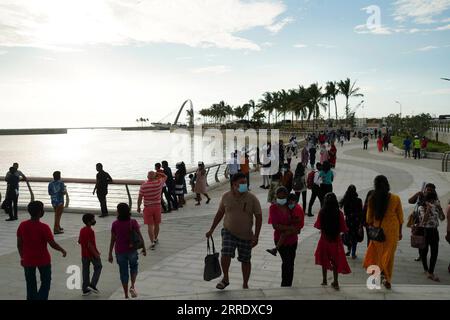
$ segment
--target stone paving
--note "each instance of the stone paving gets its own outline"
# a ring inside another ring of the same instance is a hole
[[[441,277],[441,283],[434,283],[424,277],[421,263],[413,261],[418,251],[409,247],[409,229],[405,228],[404,237],[397,251],[392,291],[381,290],[369,291],[366,286],[367,275],[361,266],[366,248],[365,242],[358,247],[358,259],[348,261],[354,273],[340,277],[341,290],[338,294],[330,288],[321,288],[321,268],[314,265],[314,252],[320,233],[313,228],[315,218],[306,218],[305,227],[301,235],[297,255],[293,289],[280,289],[281,275],[281,259],[268,254],[264,250],[273,246],[272,229],[267,223],[268,210],[266,191],[258,187],[261,183],[259,175],[255,174],[251,177],[252,189],[263,205],[263,226],[259,244],[253,252],[250,290],[241,290],[242,278],[239,264],[233,260],[230,271],[231,285],[222,293],[215,289],[216,281],[208,282],[203,281],[203,263],[206,250],[204,235],[209,229],[217,209],[220,196],[230,187],[226,184],[210,192],[213,199],[210,204],[195,208],[192,199],[184,209],[163,216],[160,239],[160,244],[155,251],[149,251],[147,257],[140,256],[140,271],[137,284],[140,299],[431,299],[450,299],[450,274],[446,271],[450,258],[450,247],[444,239],[445,222],[440,226],[441,238],[440,249],[436,273]],[[421,187],[423,181],[431,181],[436,184],[441,201],[445,204],[450,196],[450,176],[438,171],[441,162],[434,160],[405,160],[391,153],[378,153],[373,143],[368,151],[364,151],[358,139],[339,150],[334,191],[341,197],[349,184],[355,184],[363,199],[371,187],[373,178],[380,173],[388,175],[393,191],[401,196],[406,218],[412,208],[407,203],[407,198]],[[50,299],[123,299],[117,265],[106,262],[110,233],[109,229],[115,218],[97,219],[96,231],[98,247],[102,253],[104,267],[99,285],[101,295],[82,298],[79,290],[68,290],[66,284],[67,277],[66,270],[69,265],[80,265],[80,249],[77,244],[78,234],[81,224],[81,214],[65,214],[62,222],[67,232],[55,239],[70,253],[64,258],[52,251],[53,277]],[[25,295],[25,283],[16,248],[15,232],[19,223],[0,221],[0,278],[0,299],[23,299]],[[219,226],[214,235],[217,249],[221,247]],[[49,211],[43,219],[51,225],[54,215]],[[22,213],[20,219],[26,219],[28,214]],[[316,203],[314,210],[319,210]],[[142,224],[142,218],[137,219]]]

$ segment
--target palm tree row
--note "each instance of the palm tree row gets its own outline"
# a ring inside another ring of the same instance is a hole
[[[223,123],[224,120],[235,117],[240,120],[245,119],[259,122],[266,117],[270,126],[274,114],[276,123],[281,115],[285,122],[287,114],[291,114],[292,120],[301,118],[302,122],[302,127],[305,119],[309,121],[313,119],[315,127],[316,122],[321,116],[322,111],[328,111],[328,119],[331,119],[331,102],[334,102],[336,120],[338,121],[337,97],[340,95],[344,96],[346,100],[345,111],[345,119],[348,120],[351,113],[349,102],[350,98],[363,96],[359,91],[361,89],[356,87],[356,83],[348,79],[338,82],[328,82],[324,90],[318,83],[311,84],[309,87],[299,86],[299,88],[274,92],[265,92],[257,105],[252,99],[246,104],[233,108],[223,101],[199,112],[201,116],[215,123]],[[254,115],[250,119],[250,109]],[[263,114],[266,113],[267,117]]]

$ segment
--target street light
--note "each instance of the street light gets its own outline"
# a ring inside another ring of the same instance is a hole
[[[400,118],[402,118],[402,105],[399,101],[395,101],[396,103],[400,105]]]

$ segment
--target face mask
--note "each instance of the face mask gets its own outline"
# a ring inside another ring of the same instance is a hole
[[[287,201],[287,199],[277,199],[277,204],[282,205],[286,205]]]
[[[295,208],[296,204],[289,204],[288,206],[290,210],[293,210]]]
[[[238,191],[240,192],[238,193],[244,193],[248,192],[248,188],[247,184],[240,184],[239,187]]]

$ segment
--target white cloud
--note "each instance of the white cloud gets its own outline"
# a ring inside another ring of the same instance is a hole
[[[213,47],[235,49],[260,50],[260,46],[250,40],[236,35],[237,33],[254,28],[265,28],[276,34],[287,24],[293,21],[291,17],[279,21],[278,17],[287,9],[281,1],[269,0],[249,1],[239,0],[173,0],[169,1],[151,0],[144,1],[138,0],[42,0],[38,1],[20,0],[2,0],[0,7],[0,46],[28,46],[52,49],[61,47],[66,48],[97,44],[118,45],[157,43],[169,43],[182,44],[194,47]]]
[[[218,75],[230,72],[231,70],[232,69],[228,66],[222,65],[216,65],[218,66],[213,66],[203,67],[190,70],[194,73],[199,74],[203,74],[207,73],[212,74],[216,74]]]
[[[419,51],[424,52],[434,50],[439,48],[440,47],[433,46],[429,45],[431,46],[427,46],[420,48],[419,48],[414,51]]]
[[[358,25],[354,28],[354,32],[358,33],[359,34],[365,34],[384,35],[388,35],[392,34],[392,29],[391,31],[388,27],[382,26],[375,27],[371,28],[368,28],[366,24],[362,24],[364,25]]]
[[[436,22],[436,18],[442,14],[450,8],[450,0],[396,0],[394,3],[395,11],[394,16],[396,21],[401,22],[411,19],[416,23],[423,24],[428,24]]]
[[[182,61],[191,60],[194,58],[192,57],[187,56],[185,57],[178,57],[174,60],[178,61]]]
[[[266,27],[266,29],[270,31],[271,33],[275,34],[279,32],[288,24],[294,22],[294,19],[290,17],[284,19],[279,22]]]
[[[438,27],[434,30],[438,31],[441,31],[450,30],[450,24],[447,25],[439,27]]]
[[[0,55],[4,55],[8,53],[8,51],[4,50],[0,50]]]
[[[294,47],[297,48],[305,48],[309,46],[305,44],[304,44],[295,44]]]
[[[274,43],[272,42],[265,42],[261,44],[261,46],[266,47],[273,47],[274,45]]]

